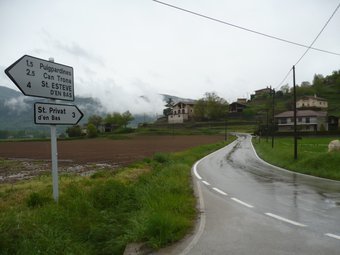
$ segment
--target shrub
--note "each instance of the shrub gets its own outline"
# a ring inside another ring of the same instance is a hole
[[[169,154],[163,153],[155,153],[153,157],[154,160],[159,163],[168,163],[170,160]]]
[[[69,137],[80,137],[81,135],[81,129],[79,125],[75,125],[75,126],[70,127],[66,129],[66,133],[67,133]]]
[[[87,125],[87,135],[89,138],[93,138],[98,136],[98,133],[96,128],[94,124],[91,123]]]

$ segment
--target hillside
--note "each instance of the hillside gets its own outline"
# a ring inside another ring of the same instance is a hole
[[[25,96],[20,92],[6,87],[0,86],[0,130],[9,130],[14,131],[25,130],[26,132],[43,130],[48,131],[47,126],[35,125],[34,122],[34,113],[33,111],[35,102],[47,102],[47,99],[30,97]],[[104,111],[101,103],[99,100],[89,97],[76,97],[75,101],[71,103],[78,106],[84,114],[84,118],[81,120],[80,124],[86,123],[89,116],[96,114],[97,115],[105,116],[108,113]],[[134,119],[130,124],[134,127],[143,122],[152,122],[156,120],[157,116],[153,116],[146,114],[134,115]],[[174,101],[185,100],[179,97],[168,95],[160,95],[163,96],[164,104],[170,98]],[[63,132],[66,127],[64,126],[58,126],[59,132]],[[146,95],[142,97],[147,101],[149,100]]]
[[[0,130],[24,130],[28,131],[37,130],[46,130],[46,126],[34,125],[34,103],[39,101],[40,102],[47,102],[47,99],[29,97],[25,96],[21,93],[6,87],[0,86]],[[101,110],[102,108],[100,102],[92,98],[77,97],[73,103],[79,107],[84,114],[84,118],[80,123],[85,123],[89,115],[96,114],[101,114]],[[66,127],[58,126],[61,131]]]
[[[315,74],[312,84],[305,82],[298,84],[296,88],[297,94],[297,99],[303,96],[311,96],[316,95],[327,100],[328,102],[328,115],[334,115],[340,117],[340,71],[335,71],[330,75],[324,77],[321,75]],[[268,108],[271,115],[272,103],[272,96],[268,94],[257,97],[247,103],[248,107],[245,111],[245,115],[254,116],[259,113],[265,114]],[[277,113],[293,109],[293,88],[289,88],[288,91],[283,88],[276,92],[275,103],[275,113]]]

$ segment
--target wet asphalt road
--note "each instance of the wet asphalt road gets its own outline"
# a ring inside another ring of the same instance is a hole
[[[194,168],[194,176],[200,196],[202,213],[198,228],[194,236],[181,244],[169,254],[250,254],[257,255],[284,254],[340,254],[340,182],[333,181],[296,174],[278,169],[262,161],[257,157],[251,144],[251,137],[244,135],[230,145],[200,161]]]

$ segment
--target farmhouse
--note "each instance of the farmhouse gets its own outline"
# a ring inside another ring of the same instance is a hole
[[[251,100],[252,100],[256,98],[258,98],[264,95],[271,95],[273,91],[274,90],[268,87],[265,88],[257,90],[255,90],[255,94],[252,94],[251,96]]]
[[[328,131],[328,125],[327,112],[323,111],[303,110],[297,110],[297,127],[299,131],[305,131],[309,132],[318,131]],[[290,132],[294,130],[294,111],[287,111],[279,114],[275,115],[275,120],[278,126],[278,132]]]
[[[193,100],[181,100],[183,101],[179,101],[173,105],[171,114],[169,115],[168,116],[168,123],[174,124],[175,123],[183,123],[186,121],[191,121],[194,115],[194,109],[195,101]]]
[[[328,104],[327,100],[316,96],[316,95],[312,96],[305,96],[299,99],[296,103],[296,108],[301,109],[308,109],[321,110],[325,110],[328,108]]]
[[[234,102],[230,104],[229,107],[229,113],[236,113],[236,112],[238,113],[243,112],[243,111],[246,107],[246,105],[241,103],[235,102]]]

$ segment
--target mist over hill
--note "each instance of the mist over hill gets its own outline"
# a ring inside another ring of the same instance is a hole
[[[0,130],[48,130],[48,126],[44,125],[45,126],[34,124],[34,102],[48,102],[48,99],[25,96],[22,93],[4,86],[0,86]],[[98,99],[90,97],[83,97],[77,96],[74,102],[69,102],[69,104],[74,104],[84,113],[84,117],[80,122],[80,124],[85,124],[90,116],[94,114],[104,116],[108,113],[113,113],[116,109],[107,109]],[[160,115],[156,113],[152,114],[146,112],[143,114],[133,114],[134,118],[130,125],[136,127],[139,123],[146,122],[154,122]],[[179,97],[168,95],[159,95],[163,98],[164,104],[170,98],[175,102],[184,99]],[[141,96],[141,99],[144,100],[146,104],[152,101],[148,96]],[[62,131],[67,127],[58,125],[58,129]],[[61,101],[57,101],[57,103],[66,103]],[[159,109],[160,113],[164,109]]]

